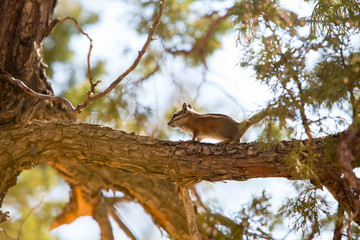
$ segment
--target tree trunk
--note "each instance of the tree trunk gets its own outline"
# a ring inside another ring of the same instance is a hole
[[[43,1],[23,0],[24,1],[2,0],[0,2],[0,39],[0,72],[5,72],[16,78],[21,80],[32,89],[37,92],[49,95],[53,95],[53,91],[49,82],[47,82],[45,71],[46,66],[43,62],[42,47],[43,42],[46,36],[50,34],[57,21],[52,19],[53,11],[56,4],[56,0]],[[23,120],[38,119],[61,119],[74,120],[75,118],[71,113],[67,112],[65,106],[59,103],[55,103],[34,98],[28,95],[16,86],[9,83],[0,77],[0,125],[4,124],[15,123]]]
[[[52,19],[53,11],[57,0],[43,1],[38,2],[30,0],[19,1],[5,0],[0,0],[0,35],[0,73],[5,72],[16,78],[20,79],[27,85],[34,90],[46,94],[53,94],[50,84],[46,81],[45,66],[42,59],[42,43],[44,39],[51,31],[55,23]],[[37,99],[28,95],[18,87],[7,82],[0,74],[0,125],[13,124],[23,120],[32,119],[55,119],[57,116],[61,119],[68,119],[72,115],[64,111],[60,104],[55,104]],[[12,178],[1,182],[0,205],[8,188],[16,183],[16,176],[21,172],[7,164],[7,160],[1,163],[2,171],[7,171],[7,177]]]

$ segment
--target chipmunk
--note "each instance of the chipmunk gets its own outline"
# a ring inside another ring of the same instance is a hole
[[[172,119],[168,123],[169,127],[178,128],[193,135],[192,141],[196,141],[200,142],[204,139],[213,139],[218,140],[222,143],[239,142],[242,135],[240,134],[238,129],[239,123],[232,118],[228,116],[221,114],[202,114],[198,113],[193,110],[191,105],[186,106],[186,103],[184,103],[181,110],[172,115]]]

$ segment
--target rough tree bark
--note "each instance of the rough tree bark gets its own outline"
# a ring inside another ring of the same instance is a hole
[[[53,95],[50,83],[46,80],[45,67],[42,54],[42,44],[44,40],[51,32],[58,20],[52,18],[54,8],[57,0],[43,1],[26,0],[22,1],[0,0],[0,7],[0,61],[0,71],[22,80],[25,84],[35,91],[44,94]],[[120,188],[131,196],[137,199],[144,206],[145,210],[153,216],[156,224],[178,239],[190,239],[187,231],[184,212],[181,212],[181,203],[177,198],[174,186],[171,194],[162,191],[164,195],[172,195],[171,204],[166,204],[159,199],[153,201],[149,201],[156,191],[163,189],[171,189],[168,184],[175,185],[166,181],[143,179],[148,184],[141,189],[138,183],[141,178],[127,175],[127,182],[123,182]],[[75,121],[75,116],[67,111],[65,106],[61,104],[34,98],[28,95],[16,86],[9,83],[0,75],[0,125],[7,125],[15,124],[21,121],[28,121],[34,119],[46,120],[57,119]],[[6,160],[0,162],[0,207],[8,188],[16,184],[16,178],[22,170],[29,167],[24,165],[18,169],[14,166],[2,148],[1,152]],[[54,165],[60,175],[72,186],[78,186],[88,181],[87,174],[94,173],[90,176],[98,175],[99,170],[91,170],[91,166],[76,165],[84,167],[83,175],[70,175],[75,172],[73,167],[65,160]],[[104,183],[93,186],[83,186],[84,196],[89,202],[94,201],[100,203],[103,199],[100,194],[90,195],[102,188],[106,188],[109,182],[117,182],[113,179],[119,176],[123,173],[109,168],[102,168],[103,176],[109,176]],[[109,216],[92,213],[102,227],[107,225]],[[112,239],[112,231],[102,231],[102,239]],[[17,137],[9,143],[1,143],[0,147],[11,147],[13,142],[17,141]],[[77,205],[75,197],[73,202],[68,205]],[[157,183],[151,185],[152,181],[158,181]],[[172,215],[177,217],[171,220]],[[176,216],[177,211],[180,216]]]
[[[57,0],[43,1],[21,1],[1,0],[0,3],[0,37],[0,70],[5,71],[14,77],[22,80],[28,86],[35,91],[41,93],[49,95],[53,95],[53,91],[49,82],[47,81],[45,71],[46,66],[43,61],[42,50],[42,44],[46,36],[50,34],[58,20],[52,20],[53,10]],[[38,119],[60,119],[75,120],[75,116],[68,112],[62,104],[42,100],[34,98],[28,95],[16,86],[13,85],[1,78],[0,85],[0,124],[16,123],[23,120]]]
[[[113,239],[108,217],[109,206],[117,201],[102,197],[101,189],[119,190],[140,203],[158,226],[163,228],[175,239],[191,239],[187,229],[185,213],[175,188],[175,182],[189,186],[199,181],[242,180],[261,177],[282,177],[290,179],[299,179],[283,161],[296,142],[284,142],[282,147],[266,149],[259,143],[218,145],[183,142],[171,142],[134,135],[95,125],[75,123],[75,117],[61,104],[37,99],[29,96],[16,86],[8,82],[0,75],[0,206],[9,188],[16,184],[16,178],[20,172],[40,163],[48,163],[68,182],[74,191],[72,197],[63,214],[55,221],[55,225],[66,222],[66,215],[74,218],[84,215],[91,215],[99,222],[103,239]],[[52,95],[53,91],[46,78],[42,54],[42,43],[58,21],[51,18],[57,0],[42,1],[26,0],[22,1],[0,0],[0,73],[5,72],[21,80],[32,89],[40,93]],[[332,156],[333,162],[325,159],[324,140],[316,139],[316,148],[318,156],[315,166],[318,179],[348,211],[354,211],[354,193],[343,179],[339,170],[334,164],[336,156]],[[337,144],[337,136],[329,136],[330,141]],[[199,230],[206,240],[200,225]],[[56,119],[63,121],[44,121]]]
[[[278,147],[266,148],[260,143],[252,143],[217,145],[203,143],[181,142],[173,142],[129,134],[106,127],[88,124],[57,121],[35,121],[31,123],[25,122],[10,126],[1,127],[1,138],[0,160],[3,171],[1,175],[4,179],[1,186],[0,192],[7,191],[4,182],[13,182],[15,176],[10,175],[11,169],[23,170],[28,169],[35,164],[46,162],[54,166],[67,181],[76,185],[86,185],[86,179],[100,175],[95,172],[102,172],[101,176],[107,180],[101,181],[95,180],[93,185],[84,190],[90,196],[97,195],[90,191],[98,192],[101,188],[107,189],[112,187],[104,183],[115,181],[116,177],[111,171],[116,171],[116,175],[123,172],[190,185],[200,181],[245,180],[252,178],[267,177],[282,177],[290,179],[301,179],[296,173],[287,167],[284,160],[299,141],[282,142]],[[325,151],[325,144],[336,145],[339,136],[331,136],[327,139],[316,139],[316,150],[318,158],[314,166],[321,184],[325,185],[338,201],[344,202],[349,209],[353,209],[352,202],[355,196],[341,177],[341,173],[334,164],[336,158]],[[93,167],[90,171],[89,166]]]
[[[58,163],[66,160],[70,160],[80,164],[93,164],[100,167],[104,166],[122,170],[128,172],[171,181],[191,184],[200,180],[214,181],[229,180],[243,180],[262,177],[276,177],[295,178],[290,169],[281,161],[293,148],[284,141],[282,148],[272,149],[264,148],[262,143],[231,144],[221,145],[201,143],[183,142],[174,142],[129,134],[106,127],[91,124],[56,121],[33,121],[32,123],[26,122],[17,124],[13,126],[6,126],[1,128],[1,137],[2,149],[0,158],[4,167],[15,167],[20,170],[28,169],[35,164],[46,162],[54,162]],[[321,152],[322,145],[319,146]]]
[[[51,95],[53,92],[50,85],[46,80],[45,67],[42,56],[42,43],[45,37],[50,33],[56,22],[52,20],[52,16],[56,1],[22,1],[0,0],[0,35],[0,72],[5,72],[17,78],[22,79],[24,83],[34,90],[38,92]],[[17,87],[7,82],[0,76],[0,125],[16,123],[20,121],[34,119],[62,119],[75,120],[74,116],[63,109],[61,105],[41,100],[31,97]],[[14,169],[8,168],[10,176],[17,176],[20,172]],[[6,189],[16,182],[13,177],[13,182],[7,182]],[[0,193],[1,200],[6,193],[6,190]],[[5,182],[0,183],[5,185]]]

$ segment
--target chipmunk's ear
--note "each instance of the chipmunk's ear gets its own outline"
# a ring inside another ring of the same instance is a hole
[[[191,109],[193,109],[191,104],[188,104],[188,108]]]
[[[185,112],[187,111],[186,103],[183,103],[182,107],[182,111]]]

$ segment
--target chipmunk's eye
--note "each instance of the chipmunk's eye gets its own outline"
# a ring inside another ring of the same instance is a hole
[[[173,113],[173,118],[174,118],[179,115],[181,115],[179,113],[175,113],[174,115]]]

